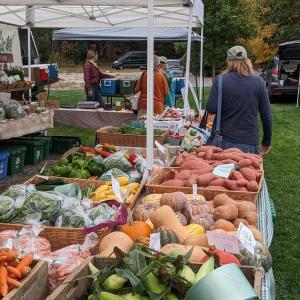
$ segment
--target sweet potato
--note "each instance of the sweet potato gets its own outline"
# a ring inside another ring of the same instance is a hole
[[[222,154],[224,155],[224,159],[230,159],[236,162],[236,163],[244,157],[241,156],[237,153],[225,153],[227,154]]]
[[[185,170],[181,171],[176,174],[174,179],[186,180],[186,179],[190,178],[191,174],[192,173],[188,170]]]
[[[161,184],[161,185],[166,186],[182,187],[184,187],[184,181],[179,179],[172,179],[174,180],[169,180],[165,181],[162,183]]]
[[[238,209],[238,218],[246,219],[245,218],[247,212],[252,212],[256,213],[256,207],[254,203],[247,201],[236,201],[235,203]]]
[[[204,159],[207,160],[211,160],[212,159],[213,149],[211,148],[207,148],[207,151],[206,149]]]
[[[247,220],[241,218],[237,218],[237,219],[233,221],[233,225],[237,228],[238,228],[240,223],[242,223],[246,226],[250,225],[249,224]]]
[[[228,202],[234,203],[235,202],[232,198],[225,194],[219,194],[215,196],[213,200],[213,206],[216,207],[224,205]]]
[[[204,157],[206,153],[204,152],[198,152],[196,156],[198,157],[196,158],[204,158]]]
[[[190,174],[199,175],[201,175],[212,172],[213,168],[212,166],[208,165],[207,166],[200,169],[194,170],[189,170]]]
[[[219,229],[221,229],[227,231],[231,231],[235,230],[235,226],[229,221],[222,219],[218,219],[213,226],[214,230]]]
[[[184,161],[183,155],[181,154],[179,154],[176,158],[174,165],[175,167],[179,167]]]
[[[220,161],[216,161],[218,162],[214,162],[212,165],[214,168],[219,165],[224,164]]]
[[[183,154],[182,152],[182,156],[184,159],[188,157],[195,157],[195,154],[184,152]]]
[[[213,180],[209,183],[209,186],[220,186],[225,187],[225,180],[222,178],[218,178]]]
[[[249,182],[247,185],[247,189],[252,192],[257,192],[259,188],[259,187],[256,181],[254,180],[250,181]]]
[[[231,220],[235,220],[238,216],[238,210],[235,204],[224,204],[226,205],[219,206],[214,209],[214,211],[213,215],[215,220],[222,219],[230,221]]]
[[[224,153],[231,153],[232,152],[243,153],[243,151],[238,148],[234,147],[232,148],[231,148],[223,150]]]
[[[210,182],[216,178],[216,175],[215,175],[211,173],[205,173],[207,174],[200,175],[197,180],[198,186],[207,186]]]
[[[246,187],[249,182],[249,181],[243,178],[244,179],[241,179],[237,180],[237,184],[240,186],[242,186]]]
[[[225,159],[220,162],[223,164],[232,164],[230,163],[236,164],[236,161],[235,161],[231,159]]]
[[[185,180],[184,182],[184,186],[187,187],[192,187],[194,183],[195,184],[199,184],[197,182],[198,176],[196,175],[191,175],[190,178]]]
[[[238,190],[239,187],[236,181],[235,180],[225,179],[225,184],[226,188],[228,188],[230,190],[236,190],[234,191]]]
[[[256,212],[248,212],[245,214],[245,218],[249,224],[250,225],[256,225],[257,217]]]
[[[248,191],[248,189],[244,186],[239,186],[238,184],[238,188],[237,191],[249,192]]]
[[[250,167],[252,165],[252,161],[250,159],[246,159],[245,158],[241,159],[238,163],[238,165],[241,167],[239,168]]]
[[[221,153],[213,153],[211,157],[211,159],[216,160],[221,160],[219,161],[223,160],[223,154]]]
[[[213,190],[227,191],[229,190],[225,187],[221,186],[208,186],[208,189]]]
[[[180,170],[195,170],[209,167],[211,166],[207,163],[199,159],[194,158],[196,159],[185,162],[180,166]]]
[[[242,174],[238,171],[232,171],[229,178],[232,180],[241,180],[245,179]]]
[[[249,160],[251,160],[252,164],[253,167],[257,169],[260,169],[261,161],[257,158],[253,156],[249,156]]]
[[[249,181],[253,180],[256,181],[256,172],[252,169],[248,167],[244,167],[246,168],[242,168],[240,171],[246,180],[247,179]]]

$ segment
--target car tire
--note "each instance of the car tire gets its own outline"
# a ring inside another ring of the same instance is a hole
[[[117,69],[119,70],[123,70],[124,68],[124,66],[123,65],[119,65]]]

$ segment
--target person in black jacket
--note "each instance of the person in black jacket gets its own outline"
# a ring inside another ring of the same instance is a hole
[[[270,152],[272,133],[272,114],[266,85],[263,79],[254,72],[251,61],[247,57],[246,49],[240,46],[235,46],[228,50],[227,55],[227,68],[223,73],[222,102],[221,127],[220,131],[222,138],[222,148],[226,149],[234,147],[238,148],[245,152],[264,155]],[[206,107],[207,111],[212,114],[216,114],[217,110],[217,89],[218,75],[214,81]],[[259,148],[258,117],[259,112],[263,128],[263,136],[260,149]],[[213,128],[215,127],[215,122]]]

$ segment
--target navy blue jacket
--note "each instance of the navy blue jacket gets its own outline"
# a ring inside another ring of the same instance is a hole
[[[259,145],[258,120],[258,112],[260,115],[263,127],[263,132],[262,145],[271,146],[272,130],[272,119],[271,108],[265,82],[261,77],[253,75],[245,77],[239,77],[236,72],[231,72],[223,75],[222,102],[221,129],[221,134],[225,142],[254,145]],[[218,75],[214,81],[206,107],[207,111],[212,114],[216,114],[217,110],[217,85]]]

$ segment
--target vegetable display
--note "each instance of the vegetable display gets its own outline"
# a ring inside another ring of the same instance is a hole
[[[129,125],[128,125],[125,124],[118,128],[108,128],[108,132],[113,133],[125,134],[130,135],[146,135],[147,132],[146,128],[138,128],[132,127]],[[155,136],[159,136],[163,135],[163,132],[159,129],[154,129],[153,131],[153,135]]]

